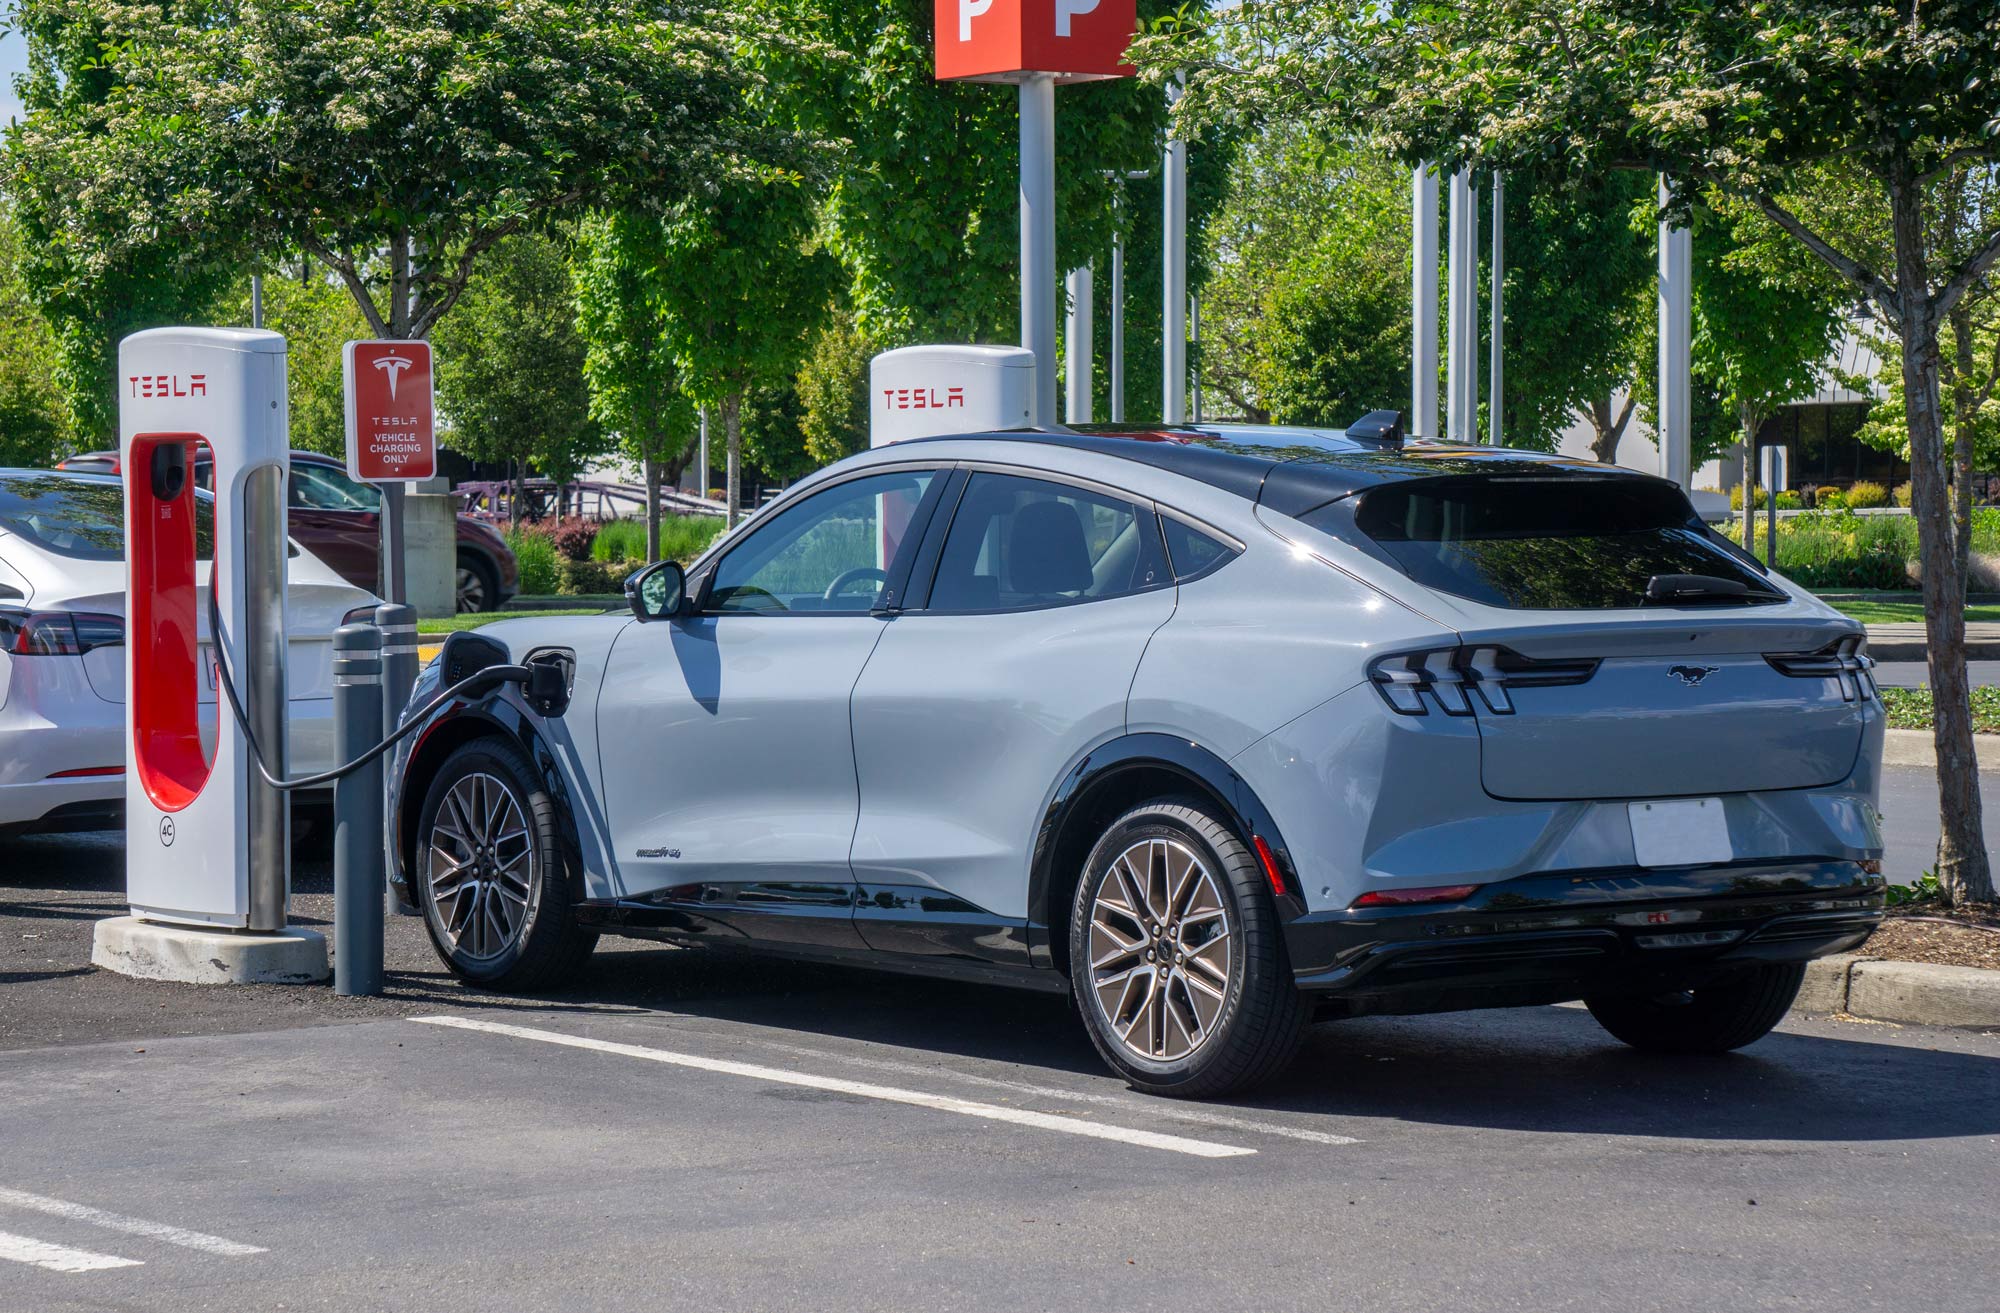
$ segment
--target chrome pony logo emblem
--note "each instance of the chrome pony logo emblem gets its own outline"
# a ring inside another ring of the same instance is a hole
[[[1670,667],[1667,673],[1689,687],[1697,687],[1710,675],[1718,673],[1720,667],[1684,665],[1675,665]]]

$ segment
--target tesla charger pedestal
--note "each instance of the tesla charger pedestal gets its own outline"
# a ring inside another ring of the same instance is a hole
[[[288,431],[285,340],[270,332],[168,327],[135,334],[121,342],[118,375],[127,550],[126,773],[126,863],[131,916],[98,923],[92,962],[126,974],[207,983],[317,980],[328,974],[323,937],[286,928],[289,847],[286,799],[259,776],[248,741],[216,685],[222,674],[199,641],[211,614],[197,546],[212,547],[209,582],[222,632],[213,634],[272,774],[284,773]],[[193,485],[194,456],[205,445],[211,454],[214,498],[211,528]],[[214,690],[212,753],[204,746],[201,690]]]
[[[1030,428],[1036,381],[1036,355],[1026,348],[988,346],[928,345],[896,349],[876,355],[871,362],[871,447],[914,438]]]

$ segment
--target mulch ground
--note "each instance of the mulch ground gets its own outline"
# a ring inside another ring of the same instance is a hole
[[[1994,969],[2000,969],[2000,908],[1989,907],[1981,910],[1916,908],[1892,910],[1887,919],[1859,951],[1865,954],[1892,960]]]

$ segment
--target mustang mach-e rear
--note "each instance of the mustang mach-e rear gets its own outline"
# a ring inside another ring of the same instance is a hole
[[[460,640],[453,665],[558,651],[573,676],[567,712],[538,711],[509,686],[443,710],[398,760],[399,887],[459,975],[513,989],[553,983],[605,932],[1068,991],[1104,1060],[1137,1086],[1174,1095],[1222,1094],[1280,1071],[1310,1017],[1584,1001],[1610,1032],[1633,1045],[1680,1052],[1729,1050],[1759,1038],[1785,1013],[1810,958],[1858,945],[1881,916],[1877,793],[1883,717],[1857,627],[1707,530],[1677,486],[1649,476],[1531,453],[1401,442],[1379,428],[1367,435],[1253,428],[990,434],[902,442],[852,458],[807,480],[686,568],[663,563],[634,578],[631,619],[509,621]],[[516,819],[482,839],[481,815]]]

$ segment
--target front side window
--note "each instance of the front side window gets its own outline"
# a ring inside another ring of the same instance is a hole
[[[357,482],[338,470],[311,464],[294,464],[290,471],[289,497],[291,506],[307,509],[339,511],[376,511],[379,505],[379,492],[375,487]]]
[[[946,539],[928,605],[938,611],[1005,611],[1054,606],[1133,593],[1166,582],[1152,513],[1124,500],[1049,481],[981,472],[969,480]]]
[[[852,480],[811,496],[755,527],[719,561],[707,594],[706,609],[712,612],[790,613],[795,612],[865,613],[873,608],[901,553],[915,548],[908,535],[912,518],[934,478],[934,471],[899,471]]]
[[[1353,524],[1417,583],[1495,607],[1518,609],[1613,609],[1645,606],[1649,581],[1658,576],[1706,576],[1743,589],[1728,599],[1742,604],[1780,600],[1785,596],[1709,536],[1677,488],[1650,480],[1516,477],[1432,479],[1385,486],[1363,494]]]

